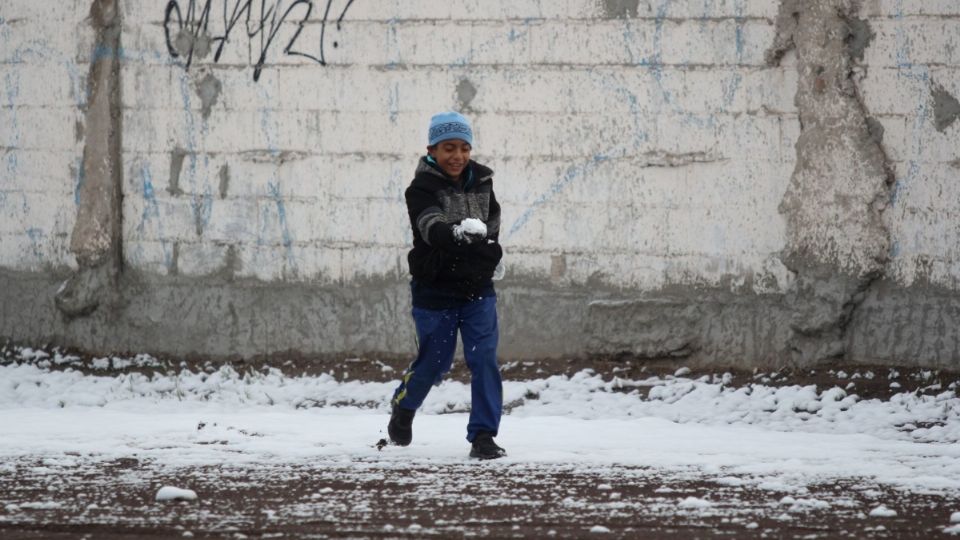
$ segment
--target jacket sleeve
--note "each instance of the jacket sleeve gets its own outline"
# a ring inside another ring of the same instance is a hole
[[[491,189],[488,215],[488,219],[484,222],[487,226],[488,238],[498,241],[501,219],[501,208],[492,189]]]
[[[501,213],[501,208],[495,197],[493,190],[491,188],[488,215],[485,221],[487,228],[487,239],[477,243],[472,257],[482,277],[486,279],[492,277],[497,265],[501,259],[503,254],[499,241]]]
[[[453,224],[446,223],[444,214],[437,201],[430,192],[410,186],[406,191],[405,195],[408,211],[412,227],[416,230],[427,244],[431,246],[452,254],[465,255],[472,253],[474,245],[456,239],[453,234]]]

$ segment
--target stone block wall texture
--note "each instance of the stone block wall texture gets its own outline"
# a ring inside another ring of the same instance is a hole
[[[811,365],[834,360],[960,366],[960,7],[956,0],[267,0],[3,0],[0,17],[0,338],[75,347],[96,353],[134,352],[226,358],[291,353],[313,356],[410,354],[414,348],[405,259],[411,237],[402,194],[424,149],[429,116],[444,109],[464,111],[475,123],[475,158],[492,166],[505,217],[501,235],[509,274],[498,285],[504,358],[610,355],[734,366]]]

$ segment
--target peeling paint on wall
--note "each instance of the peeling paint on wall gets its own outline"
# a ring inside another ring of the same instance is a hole
[[[459,110],[464,111],[469,111],[471,102],[473,101],[477,94],[477,89],[469,79],[463,77],[459,82],[456,88],[456,97],[458,104]]]
[[[219,180],[219,184],[218,189],[220,198],[223,199],[227,197],[229,189],[230,175],[229,171],[229,167],[226,163],[220,167],[218,174]]]
[[[180,188],[180,176],[182,171],[184,159],[187,155],[187,151],[178,147],[171,152],[170,167],[170,174],[168,182],[167,192],[173,196],[183,195],[184,191]]]
[[[205,119],[209,117],[213,106],[216,104],[222,90],[222,82],[211,74],[209,73],[196,83],[196,91],[198,96],[201,100],[201,109],[202,115]]]
[[[606,16],[612,18],[619,18],[638,17],[639,0],[602,0],[601,5]]]
[[[934,101],[933,105],[933,109],[936,129],[941,132],[945,132],[960,116],[960,101],[949,93],[942,85],[932,83],[931,93]]]
[[[76,256],[80,270],[57,290],[56,303],[61,312],[69,317],[86,315],[97,308],[113,291],[122,262],[121,228],[122,224],[122,105],[120,91],[120,59],[115,55],[97,57],[91,62],[85,123],[87,127],[82,165],[82,182],[79,186],[79,203],[77,219],[71,238],[70,249]],[[119,2],[115,0],[94,0],[91,5],[90,20],[96,33],[95,49],[119,50],[122,26]]]

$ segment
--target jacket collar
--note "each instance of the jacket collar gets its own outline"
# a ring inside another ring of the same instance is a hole
[[[492,180],[493,170],[471,159],[468,164],[468,166],[465,170],[465,175],[472,170],[476,185]],[[449,181],[449,177],[437,165],[426,160],[426,155],[419,160],[414,176],[419,176],[422,174],[428,174]]]

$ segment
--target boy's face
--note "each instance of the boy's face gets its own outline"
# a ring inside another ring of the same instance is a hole
[[[465,141],[457,139],[451,139],[440,142],[433,146],[427,148],[428,154],[434,158],[439,166],[449,177],[457,178],[461,174],[466,167],[469,161],[472,148],[470,144]]]

